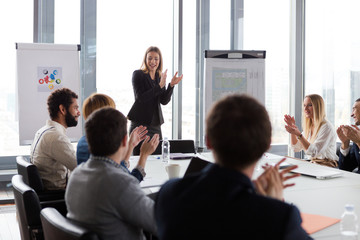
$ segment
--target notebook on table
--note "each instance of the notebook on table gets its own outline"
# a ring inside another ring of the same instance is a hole
[[[319,179],[328,179],[340,177],[344,174],[343,173],[332,169],[329,167],[317,166],[319,165],[313,164],[302,164],[298,166],[298,168],[292,170],[291,172],[295,173],[299,173],[302,175],[312,177]]]

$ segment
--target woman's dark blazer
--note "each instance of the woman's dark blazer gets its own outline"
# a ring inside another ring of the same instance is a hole
[[[155,80],[152,80],[149,74],[145,73],[141,70],[137,70],[133,72],[132,81],[133,88],[135,97],[135,101],[133,105],[128,114],[128,119],[142,125],[150,125],[153,118],[154,111],[158,108],[159,117],[160,125],[164,123],[164,121],[160,104],[166,105],[171,99],[171,97],[174,88],[169,84],[167,90],[165,87],[161,88],[159,84],[160,78],[156,72]]]

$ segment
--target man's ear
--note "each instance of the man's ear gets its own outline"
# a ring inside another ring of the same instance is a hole
[[[206,134],[205,139],[206,145],[208,149],[212,149],[211,141],[209,139],[207,135]]]
[[[123,139],[121,143],[121,144],[124,148],[127,144],[128,140],[128,135],[126,134]]]
[[[66,109],[64,105],[62,104],[59,105],[59,110],[62,115],[66,115]]]

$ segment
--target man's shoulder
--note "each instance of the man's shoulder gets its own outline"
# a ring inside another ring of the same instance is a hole
[[[129,184],[133,183],[139,185],[138,180],[128,173],[123,170],[122,167],[116,167],[109,163],[103,162],[105,161],[95,160],[90,158],[89,160],[75,168],[72,174],[73,175],[80,178],[85,174],[87,174],[89,178],[99,179],[101,176],[101,179],[105,179],[104,181],[109,183],[112,182],[116,183],[116,185]]]

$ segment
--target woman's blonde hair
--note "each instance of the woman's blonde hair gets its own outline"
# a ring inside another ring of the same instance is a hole
[[[325,106],[323,98],[319,95],[315,94],[311,94],[304,97],[309,98],[311,101],[313,109],[313,119],[311,118],[306,118],[305,114],[303,114],[302,119],[302,125],[305,134],[305,138],[308,139],[312,125],[314,127],[313,130],[314,132],[311,133],[311,136],[310,143],[313,143],[316,138],[320,128],[325,121],[326,114],[325,113]]]
[[[110,97],[104,94],[96,93],[94,93],[84,100],[84,101],[82,110],[84,119],[86,120],[91,113],[98,109],[105,107],[109,107],[116,108],[114,100]]]
[[[150,52],[157,52],[155,53],[159,54],[159,65],[156,71],[158,74],[158,76],[161,76],[163,65],[163,61],[161,52],[159,48],[154,46],[151,46],[146,50],[142,64],[140,68],[143,72],[148,73],[149,71],[148,65],[146,63],[147,54]]]

